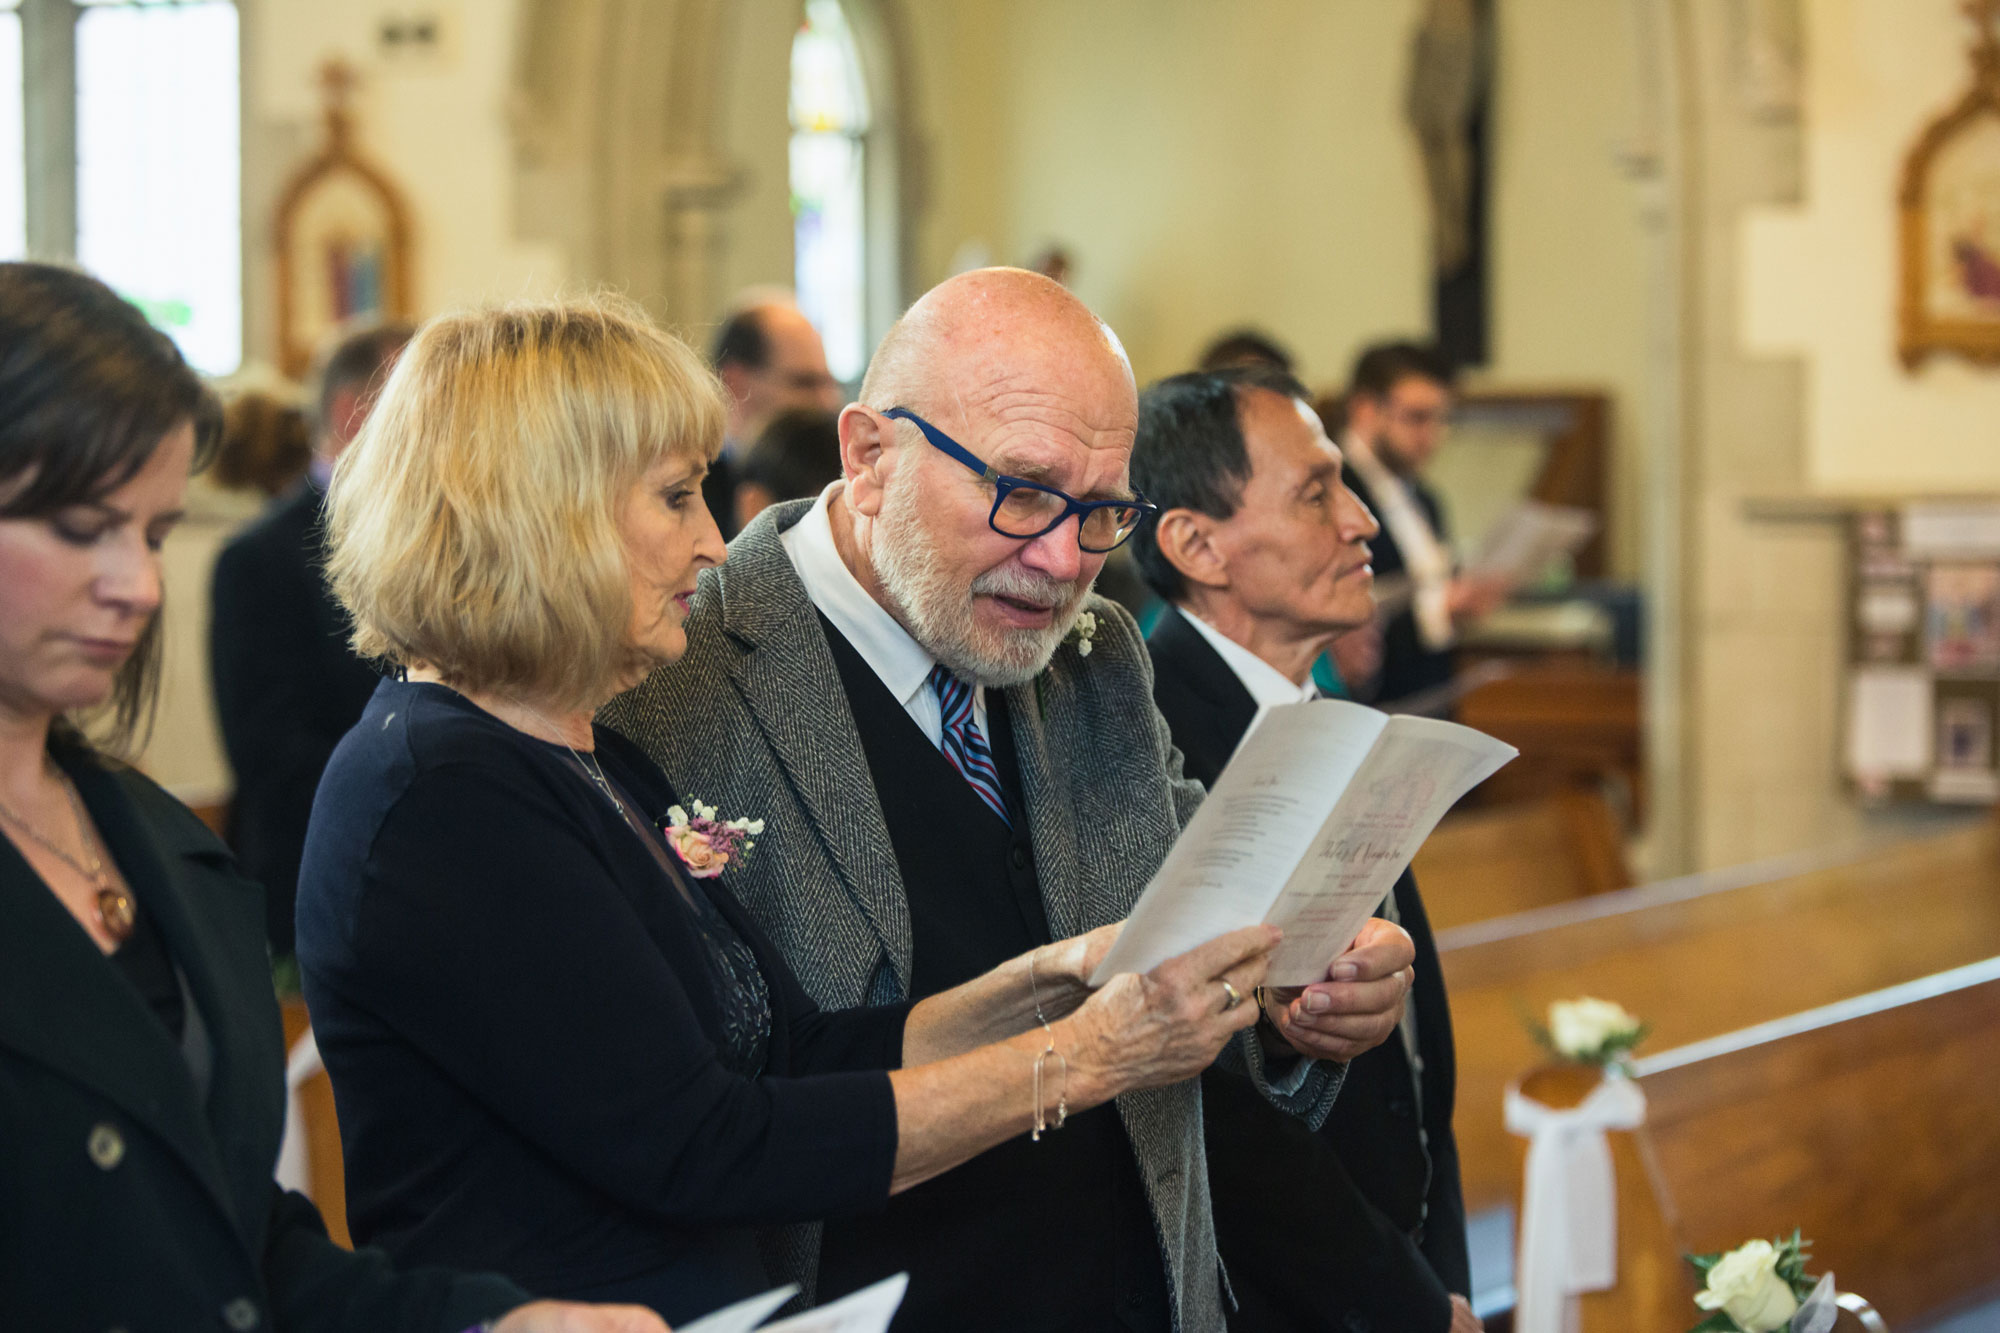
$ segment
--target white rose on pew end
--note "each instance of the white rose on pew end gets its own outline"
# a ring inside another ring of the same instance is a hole
[[[1643,1026],[1639,1019],[1614,1002],[1587,996],[1572,1000],[1552,1003],[1548,1016],[1548,1030],[1551,1043],[1558,1054],[1569,1059],[1590,1061],[1600,1058],[1608,1045],[1634,1045]],[[1628,1037],[1632,1040],[1621,1042],[1617,1039]]]
[[[1786,1326],[1798,1309],[1797,1299],[1789,1282],[1778,1273],[1779,1252],[1768,1240],[1752,1240],[1718,1259],[1708,1273],[1706,1289],[1695,1296],[1697,1305],[1706,1310],[1723,1310],[1744,1333],[1768,1333]]]

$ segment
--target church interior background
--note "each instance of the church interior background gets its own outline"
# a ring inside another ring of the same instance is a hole
[[[1858,657],[1871,613],[1856,600],[1857,536],[1872,513],[1990,526],[2000,492],[2000,365],[1973,349],[1903,356],[1906,176],[1913,147],[1975,82],[1997,7],[1937,0],[508,0],[0,0],[0,253],[76,258],[134,298],[224,385],[287,390],[313,328],[370,309],[421,316],[469,303],[613,286],[700,345],[746,289],[790,288],[822,331],[834,375],[853,385],[875,341],[908,301],[948,274],[979,264],[1067,261],[1067,283],[1120,334],[1141,384],[1187,367],[1215,333],[1255,325],[1295,350],[1313,388],[1337,388],[1358,348],[1382,336],[1438,333],[1446,278],[1471,264],[1472,307],[1445,313],[1472,345],[1466,432],[1531,437],[1553,405],[1588,403],[1602,542],[1581,601],[1591,632],[1566,639],[1554,614],[1536,622],[1557,648],[1494,644],[1497,658],[1548,652],[1618,676],[1631,706],[1616,719],[1543,717],[1551,730],[1625,727],[1600,773],[1628,883],[1700,884],[1992,822],[1992,790],[1954,798],[1865,770],[1880,682]],[[204,597],[213,556],[256,503],[210,485],[169,549],[169,695],[143,765],[195,805],[226,800],[230,784],[206,694]],[[1957,166],[1966,245],[2000,247],[2000,159]],[[1421,134],[1427,97],[1474,106],[1443,143]],[[1466,42],[1464,64],[1425,84],[1420,39]],[[1440,268],[1439,229],[1469,220],[1471,257]],[[1971,609],[1997,635],[2000,589]],[[2000,286],[1979,296],[1974,314],[2000,321]]]

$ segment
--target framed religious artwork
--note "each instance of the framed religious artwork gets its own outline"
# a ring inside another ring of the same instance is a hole
[[[2000,0],[1966,0],[1964,8],[1978,30],[1971,52],[1973,83],[1954,105],[1926,127],[1906,157],[1900,193],[1901,235],[1900,358],[1911,371],[1933,353],[1954,353],[1979,363],[2000,364],[2000,34]]]
[[[332,61],[323,69],[325,143],[289,178],[277,205],[275,230],[280,368],[288,375],[301,377],[330,333],[342,326],[367,320],[409,318],[413,312],[409,210],[391,180],[357,151],[350,102],[355,76],[348,66]]]

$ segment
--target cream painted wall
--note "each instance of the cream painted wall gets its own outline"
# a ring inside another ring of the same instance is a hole
[[[1751,354],[1799,356],[1806,360],[1806,484],[1815,492],[1881,494],[2000,490],[2000,374],[1950,357],[1935,357],[1914,375],[1903,372],[1895,353],[1899,281],[1896,197],[1904,154],[1925,125],[1959,98],[1971,82],[1966,49],[1972,32],[1956,0],[1814,0],[1802,7],[1810,59],[1805,87],[1805,200],[1801,207],[1754,209],[1742,223],[1741,339]]]
[[[1381,335],[1420,332],[1428,325],[1426,217],[1416,150],[1401,109],[1417,0],[1244,0],[1224,6],[1193,0],[998,0],[984,5],[918,6],[906,10],[921,56],[916,118],[927,136],[928,204],[919,239],[926,279],[935,280],[966,242],[983,243],[998,261],[1021,262],[1052,240],[1068,246],[1077,264],[1073,286],[1123,337],[1142,381],[1186,367],[1208,338],[1233,324],[1261,324],[1293,347],[1312,383],[1337,384],[1361,345]],[[1478,383],[1602,388],[1614,395],[1612,566],[1618,575],[1636,576],[1640,543],[1635,424],[1645,381],[1643,226],[1639,201],[1617,158],[1634,133],[1636,50],[1624,6],[1521,0],[1501,7],[1494,210],[1494,361]]]

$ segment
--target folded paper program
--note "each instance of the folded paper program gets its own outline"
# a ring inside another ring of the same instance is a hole
[[[1324,699],[1270,707],[1259,713],[1231,760],[1139,899],[1122,933],[1092,979],[1098,985],[1120,972],[1141,972],[1231,930],[1264,922],[1286,932],[1265,979],[1274,986],[1308,985],[1325,979],[1328,964],[1351,943],[1438,821],[1460,797],[1519,753],[1513,748],[1462,725],[1385,713],[1350,702]]]
[[[1517,1085],[1508,1087],[1504,1119],[1510,1132],[1529,1139],[1517,1275],[1516,1333],[1560,1333],[1568,1325],[1567,1308],[1579,1293],[1609,1288],[1616,1280],[1616,1202],[1614,1177],[1606,1130],[1633,1130],[1645,1122],[1646,1100],[1636,1083],[1617,1075],[1606,1079],[1574,1109],[1555,1109],[1524,1095]]]

